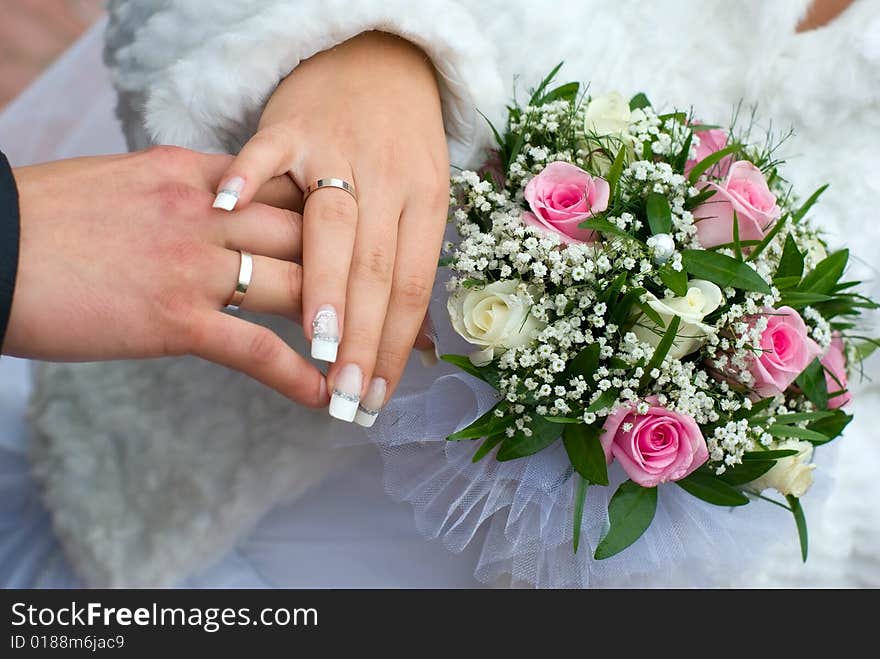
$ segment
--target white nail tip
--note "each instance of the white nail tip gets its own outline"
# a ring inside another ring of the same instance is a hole
[[[235,207],[238,201],[239,196],[237,192],[232,191],[222,190],[216,196],[212,206],[214,208],[228,211],[232,211]]]
[[[327,340],[316,338],[312,341],[311,348],[311,358],[332,363],[336,361],[338,350],[338,341]]]
[[[357,397],[354,397],[339,391],[334,391],[331,400],[329,407],[329,412],[330,416],[343,421],[350,422],[354,421],[358,412],[359,401]]]
[[[366,411],[359,407],[353,422],[363,427],[369,428],[373,426],[378,416],[378,412],[372,413]]]
[[[426,349],[419,351],[421,363],[426,368],[430,368],[436,366],[439,362],[436,349]]]

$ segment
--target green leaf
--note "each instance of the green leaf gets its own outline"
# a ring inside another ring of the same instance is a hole
[[[803,274],[804,266],[804,258],[790,232],[786,237],[782,254],[774,279],[786,277],[797,277],[799,281]]]
[[[795,309],[801,309],[807,306],[814,305],[834,299],[827,295],[809,292],[791,291],[785,291],[781,296],[779,306],[789,306]]]
[[[735,288],[767,294],[771,292],[770,286],[758,273],[745,263],[734,258],[722,254],[701,250],[683,250],[682,255],[682,262],[686,271],[694,277],[714,282],[723,288],[730,286]]]
[[[566,375],[570,377],[573,376],[582,375],[590,382],[592,374],[597,370],[599,362],[600,346],[597,342],[589,345],[579,352],[577,356],[571,361],[566,370]]]
[[[493,123],[483,112],[476,108],[477,113],[484,119],[489,126],[497,143],[501,150],[505,149],[506,144],[503,138]]]
[[[589,484],[585,479],[576,477],[577,481],[575,489],[574,516],[573,521],[573,547],[574,553],[577,553],[579,546],[583,517],[583,512],[587,488]]]
[[[645,288],[637,287],[629,290],[614,307],[610,317],[610,322],[619,326],[624,324],[630,317],[633,306],[639,304],[639,298],[647,292]],[[652,309],[653,315],[658,315]],[[663,324],[661,319],[661,325]]]
[[[640,388],[645,388],[652,379],[650,374],[653,369],[659,368],[672,346],[676,338],[681,321],[681,317],[675,316],[670,321],[669,325],[665,331],[663,336],[657,346],[648,364],[645,368],[645,372],[640,382]]]
[[[551,423],[540,417],[534,417],[529,427],[533,435],[526,437],[522,430],[518,430],[514,436],[505,439],[501,445],[496,456],[498,461],[507,461],[535,454],[554,443],[560,436],[560,424]]]
[[[580,85],[578,82],[570,82],[559,86],[548,92],[537,101],[538,106],[558,100],[565,100],[572,102],[577,96]]]
[[[652,106],[647,96],[643,93],[639,92],[631,98],[629,104],[630,110],[640,109]]]
[[[741,408],[731,415],[731,420],[739,420],[753,417],[769,408],[776,400],[772,397],[770,398],[766,398],[752,404],[750,409]]]
[[[583,424],[583,419],[579,418],[566,417],[556,416],[544,416],[543,418],[547,421],[553,423],[564,425]]]
[[[793,276],[789,277],[774,277],[773,283],[781,292],[798,286],[801,280],[801,276]]]
[[[447,267],[453,262],[453,257],[448,256],[438,258],[438,268]]]
[[[609,388],[601,393],[597,399],[592,404],[587,407],[585,411],[590,413],[594,413],[607,408],[610,408],[617,399],[619,395],[619,390],[615,388]]]
[[[685,208],[688,210],[692,210],[715,195],[716,191],[710,188],[706,188],[696,195],[688,198],[685,204]]]
[[[672,164],[675,172],[680,173],[684,173],[693,139],[693,131],[690,131],[679,153],[675,157]]]
[[[610,525],[608,532],[597,547],[594,556],[597,560],[606,559],[619,553],[634,543],[649,527],[655,515],[657,502],[657,488],[643,488],[629,479],[619,487],[611,499],[608,509]]]
[[[867,340],[857,344],[856,349],[857,358],[859,361],[863,361],[872,355],[880,345],[880,341],[876,340]]]
[[[606,219],[597,217],[593,217],[579,224],[579,227],[593,230],[603,234],[607,234],[626,239],[641,242],[635,236],[621,229]]]
[[[454,365],[469,374],[482,380],[483,378],[478,368],[472,364],[469,358],[465,356],[452,354],[445,354],[441,356],[441,360],[442,360]]]
[[[563,65],[565,63],[561,61],[549,72],[534,91],[529,101],[529,105],[536,105],[540,98],[543,96],[546,89],[555,77]]]
[[[826,436],[816,431],[795,426],[773,424],[767,428],[767,432],[774,437],[781,438],[793,438],[802,439],[814,442],[824,443],[829,440]]]
[[[833,253],[817,264],[815,268],[804,277],[798,289],[803,292],[826,294],[830,293],[838,282],[843,273],[849,258],[849,249],[844,249]]]
[[[746,484],[755,480],[763,475],[775,465],[775,461],[771,460],[754,460],[744,462],[731,469],[727,469],[719,478],[726,483],[733,486]]]
[[[809,400],[820,410],[824,410],[828,408],[828,391],[826,383],[824,369],[817,357],[799,376],[795,382]]]
[[[658,274],[662,282],[668,289],[672,290],[675,295],[681,297],[687,294],[688,287],[687,272],[683,269],[677,272],[668,262],[658,269]]]
[[[568,426],[564,429],[562,437],[565,448],[572,465],[581,477],[592,483],[600,485],[608,485],[607,465],[606,457],[599,438],[603,430],[599,427],[582,424]]]
[[[665,328],[665,322],[658,312],[655,311],[647,302],[643,302],[639,300],[636,304],[645,316],[646,316],[660,328]]]
[[[815,191],[800,208],[800,209],[793,214],[792,221],[795,223],[799,222],[806,214],[828,187],[827,183]]]
[[[739,220],[736,211],[733,212],[733,246],[736,260],[741,261],[743,260],[742,246],[740,240]]]
[[[787,424],[796,423],[804,421],[815,421],[833,416],[836,414],[831,411],[816,411],[818,412],[795,413],[783,414],[775,417],[777,424]]]
[[[802,560],[806,562],[808,555],[808,535],[807,524],[802,507],[798,498],[792,495],[785,495],[796,523],[802,555]]]
[[[688,176],[688,180],[692,185],[697,182],[701,175],[729,155],[736,153],[741,148],[739,144],[732,144],[725,148],[711,154],[695,165]]]
[[[827,438],[825,443],[838,437],[853,419],[853,416],[846,413],[839,409],[833,411],[833,413],[831,417],[813,422],[809,426],[810,429],[822,434]],[[813,443],[818,444],[818,442]]]
[[[610,168],[607,176],[607,180],[609,187],[609,198],[613,199],[615,191],[624,167],[626,156],[626,146],[622,146],[618,152]]]
[[[692,495],[702,500],[715,505],[730,507],[745,505],[749,503],[749,499],[743,494],[713,474],[699,470],[676,482],[677,485]]]
[[[742,458],[744,462],[749,461],[757,461],[776,460],[798,454],[797,450],[784,449],[786,450],[762,450],[747,452],[743,454]]]
[[[646,201],[646,212],[649,224],[652,234],[667,234],[671,231],[672,225],[672,219],[671,210],[668,199],[664,195],[654,192],[648,194]]]
[[[455,432],[447,437],[447,441],[455,441],[485,437],[495,434],[509,422],[509,419],[495,415],[495,408],[497,405],[469,425],[462,429]]]
[[[613,306],[616,302],[619,293],[626,281],[628,273],[624,272],[618,275],[602,292],[600,296],[600,300],[606,302],[609,307]]]
[[[770,244],[785,225],[784,221],[778,220],[758,245],[758,246],[754,248],[747,258],[748,261],[755,261],[766,248]]]
[[[473,456],[472,461],[475,464],[484,458],[493,449],[504,440],[505,436],[504,434],[498,434],[485,439]]]

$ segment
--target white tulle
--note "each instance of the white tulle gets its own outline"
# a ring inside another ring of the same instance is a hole
[[[386,487],[391,495],[414,506],[417,528],[428,537],[440,537],[450,551],[461,552],[486,528],[475,576],[485,583],[537,587],[594,587],[598,586],[723,584],[736,580],[782,536],[796,533],[789,512],[760,501],[738,509],[719,508],[696,499],[672,483],[660,487],[657,512],[652,526],[638,542],[615,557],[597,562],[591,555],[607,527],[607,504],[617,485],[626,478],[620,469],[612,465],[610,487],[591,486],[587,492],[579,552],[572,552],[574,481],[568,459],[560,442],[531,457],[499,464],[492,455],[475,464],[471,460],[479,442],[448,442],[445,437],[490,409],[496,400],[493,389],[466,374],[450,374],[439,378],[425,390],[395,398],[369,434],[381,448],[386,466]]]

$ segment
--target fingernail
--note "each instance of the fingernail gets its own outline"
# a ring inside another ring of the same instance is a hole
[[[339,329],[338,316],[333,306],[325,305],[318,309],[312,322],[313,336],[311,346],[311,354],[312,358],[332,363],[336,361],[339,341]]]
[[[439,358],[436,346],[434,348],[421,350],[419,352],[422,365],[426,368],[430,368],[436,366],[439,362]]]
[[[360,367],[355,364],[348,364],[340,370],[337,376],[329,407],[330,416],[350,423],[354,420],[359,407],[360,393],[363,382],[363,377]]]
[[[236,205],[245,183],[244,178],[235,176],[229,179],[222,185],[213,202],[212,207],[228,211],[232,211]]]
[[[384,402],[387,388],[387,381],[383,378],[377,377],[372,379],[365,396],[363,400],[359,405],[354,421],[359,425],[368,428],[374,424]]]

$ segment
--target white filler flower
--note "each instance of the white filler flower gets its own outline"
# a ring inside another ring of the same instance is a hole
[[[493,360],[497,351],[526,345],[532,342],[537,333],[547,325],[530,314],[530,301],[518,292],[521,282],[514,280],[506,280],[492,283],[480,289],[459,291],[448,300],[447,308],[454,330],[471,344],[484,347],[470,355],[471,362],[478,366],[486,364]]]
[[[674,316],[680,317],[681,321],[676,339],[669,351],[668,356],[674,359],[679,359],[697,350],[706,342],[708,334],[714,331],[711,327],[702,323],[704,317],[716,310],[722,302],[722,291],[717,285],[708,281],[695,279],[689,281],[687,295],[661,300],[650,294],[647,303],[663,320],[667,325]],[[659,344],[665,330],[643,314],[637,321],[633,329],[639,340],[655,347]]]

